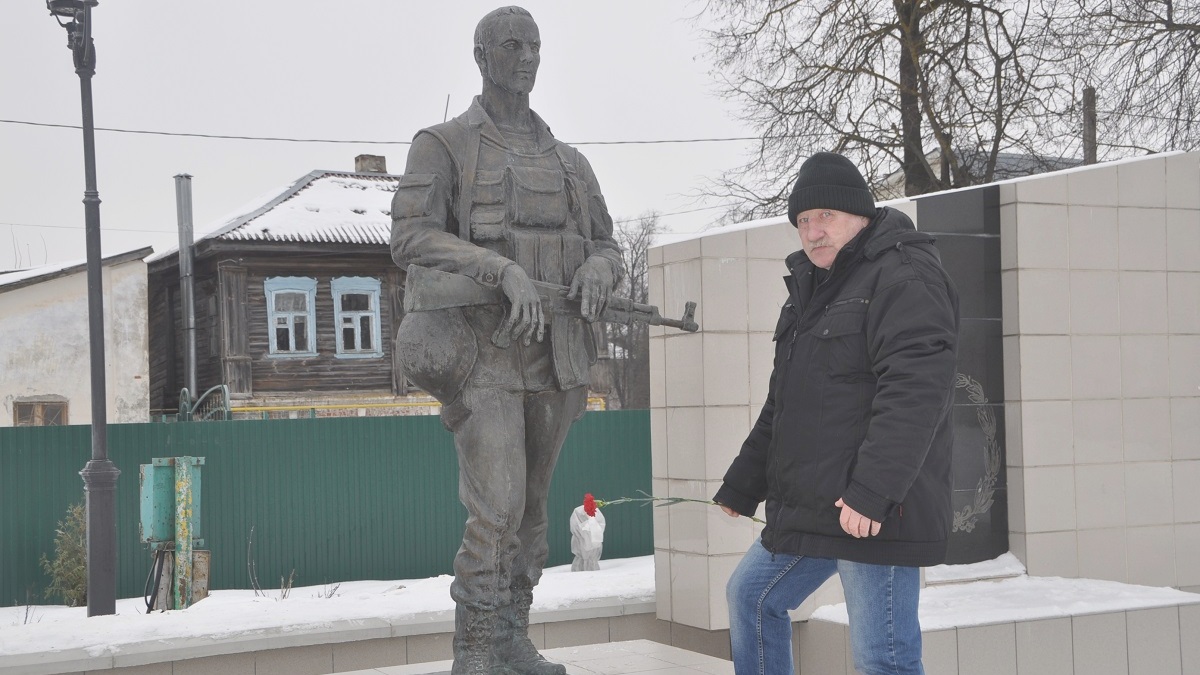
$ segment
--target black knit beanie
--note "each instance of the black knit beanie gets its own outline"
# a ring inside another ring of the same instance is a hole
[[[842,155],[829,152],[818,152],[807,159],[801,167],[794,187],[788,199],[788,219],[795,227],[797,214],[812,209],[830,209],[873,218],[876,213],[875,202],[864,178],[852,162]]]

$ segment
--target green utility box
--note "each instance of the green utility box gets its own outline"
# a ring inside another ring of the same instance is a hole
[[[156,577],[161,585],[154,592],[154,598],[163,598],[158,605],[160,609],[185,609],[207,594],[209,561],[208,552],[199,550],[205,545],[201,536],[201,468],[205,462],[205,458],[184,456],[173,458],[153,458],[152,463],[140,466],[140,540],[155,551]],[[169,564],[172,571],[163,578],[163,567]],[[168,597],[172,598],[169,604],[164,599]],[[197,585],[197,571],[200,577]]]
[[[190,503],[191,520],[189,528],[194,547],[202,548],[204,544],[201,533],[201,472],[199,468],[205,464],[205,457],[180,457],[176,458],[153,458],[151,464],[140,465],[140,542],[153,547],[176,541],[176,501],[177,483],[190,483],[190,496],[186,498]],[[177,476],[176,463],[187,467],[186,473],[190,474],[190,481],[181,481],[182,476]]]

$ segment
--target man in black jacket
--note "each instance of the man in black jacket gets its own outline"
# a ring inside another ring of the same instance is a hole
[[[793,609],[835,572],[840,574],[846,597],[855,667],[868,675],[923,673],[918,619],[919,567],[944,563],[951,518],[951,412],[956,364],[959,300],[929,235],[917,232],[908,217],[892,208],[877,208],[863,177],[849,159],[833,153],[817,153],[803,164],[789,201],[789,220],[797,227],[803,249],[787,257],[789,293],[774,334],[775,360],[765,406],[714,498],[730,516],[754,514],[760,502],[766,501],[766,526],[731,577],[727,588],[733,658],[738,675],[791,675],[793,671],[789,609]]]

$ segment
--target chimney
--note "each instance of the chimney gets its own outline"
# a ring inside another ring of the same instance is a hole
[[[377,155],[362,154],[355,157],[355,171],[359,173],[387,173],[386,164],[386,157]]]

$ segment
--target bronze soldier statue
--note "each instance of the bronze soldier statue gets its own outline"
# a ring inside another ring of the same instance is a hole
[[[553,469],[570,426],[585,410],[589,367],[597,355],[590,324],[602,314],[622,270],[621,253],[612,236],[612,220],[589,162],[575,149],[556,140],[528,103],[540,62],[540,35],[532,16],[520,7],[504,7],[485,15],[475,30],[474,57],[482,76],[483,90],[462,116],[417,132],[392,207],[391,254],[401,269],[431,270],[465,277],[505,298],[499,304],[449,303],[444,308],[406,313],[397,334],[397,349],[408,377],[443,403],[442,422],[454,435],[460,470],[459,495],[469,514],[450,592],[456,602],[453,674],[563,674],[565,667],[544,660],[528,638],[529,609],[548,554],[546,501]],[[537,290],[548,283],[567,287],[579,310],[573,314],[553,312]],[[415,274],[409,274],[405,293],[414,293]]]

